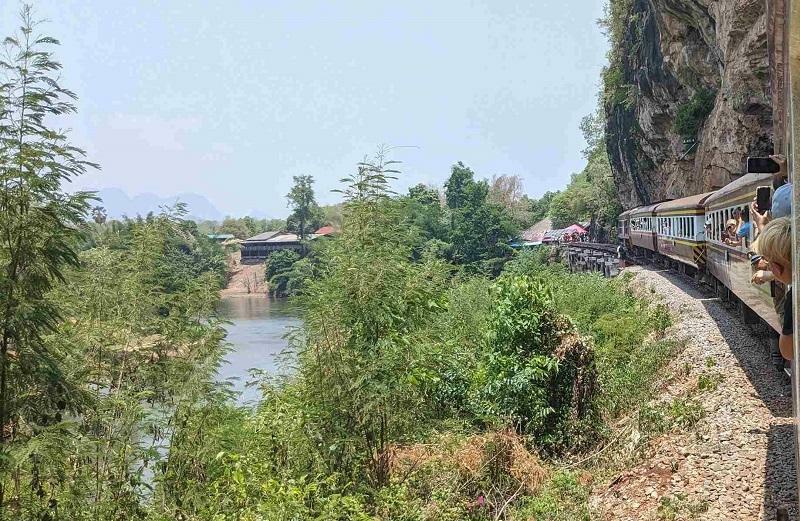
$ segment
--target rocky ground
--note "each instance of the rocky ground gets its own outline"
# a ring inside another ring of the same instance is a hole
[[[726,306],[687,278],[658,268],[637,266],[625,270],[635,274],[637,283],[662,296],[677,318],[670,334],[686,340],[687,346],[670,369],[681,374],[663,388],[664,395],[681,396],[698,389],[698,379],[721,375],[717,386],[696,395],[706,415],[692,428],[657,438],[643,462],[595,488],[591,503],[600,520],[701,519],[710,520],[774,520],[778,506],[788,507],[789,519],[797,519],[794,437],[789,379],[772,366],[764,333],[754,333]]]

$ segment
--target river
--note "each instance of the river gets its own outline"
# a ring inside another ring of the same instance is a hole
[[[234,389],[242,393],[239,399],[239,403],[252,403],[258,400],[259,396],[258,388],[245,386],[250,379],[250,369],[259,369],[274,373],[280,369],[279,362],[276,357],[287,348],[288,343],[285,336],[292,327],[301,324],[296,314],[286,300],[252,295],[250,296],[231,296],[221,299],[218,310],[221,317],[230,322],[227,328],[227,340],[231,345],[231,350],[225,357],[227,362],[220,367],[219,376],[220,380],[231,379]]]

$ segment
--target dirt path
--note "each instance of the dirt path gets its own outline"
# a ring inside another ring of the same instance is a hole
[[[717,388],[699,395],[706,415],[690,432],[663,436],[652,445],[652,454],[644,462],[595,489],[591,502],[599,520],[703,519],[708,520],[774,520],[777,506],[784,505],[789,508],[790,519],[797,519],[793,428],[789,381],[772,366],[765,340],[752,332],[717,299],[700,291],[690,280],[675,273],[647,267],[633,267],[626,270],[635,274],[637,282],[659,294],[677,317],[670,334],[687,341],[687,347],[672,367],[681,369],[687,376],[676,387],[697,386],[698,377],[713,370],[723,377]],[[663,392],[678,395],[682,390],[666,387]]]
[[[255,295],[267,293],[268,288],[265,279],[265,263],[251,264],[242,265],[240,261],[240,253],[236,252],[229,257],[229,270],[232,274],[229,280],[227,287],[221,291],[221,297]]]

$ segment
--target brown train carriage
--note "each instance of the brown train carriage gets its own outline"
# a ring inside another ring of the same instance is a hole
[[[775,309],[773,297],[779,289],[773,284],[756,285],[751,283],[753,271],[748,255],[754,238],[754,229],[751,224],[750,234],[741,245],[725,244],[723,235],[725,224],[728,220],[734,218],[735,212],[749,206],[753,200],[758,186],[771,186],[772,174],[747,174],[722,188],[705,200],[705,217],[708,224],[706,234],[706,269],[717,281],[718,290],[724,291],[720,284],[777,331],[781,331],[781,325]]]
[[[630,225],[630,241],[633,251],[641,249],[656,253],[657,249],[655,227],[655,210],[661,202],[636,208],[630,210],[630,217],[629,221]]]
[[[698,270],[705,266],[705,247],[704,226],[705,202],[715,192],[708,192],[659,204],[655,210],[655,223],[658,253]]]

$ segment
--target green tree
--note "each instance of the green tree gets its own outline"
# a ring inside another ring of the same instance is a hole
[[[232,217],[225,217],[219,228],[219,233],[224,234],[230,234],[239,239],[246,239],[254,235],[255,235],[247,225],[248,224],[240,219]]]
[[[300,260],[300,255],[292,250],[282,250],[272,253],[266,262],[265,278],[269,284],[269,291],[278,296],[285,296],[289,294],[288,289],[292,280],[292,270],[295,263]]]
[[[467,192],[469,188],[474,182],[474,172],[460,161],[452,166],[450,176],[445,184],[445,198],[448,207],[453,210],[461,208],[466,204],[467,196]]]
[[[535,223],[547,217],[549,213],[552,200],[559,192],[547,191],[538,199],[529,200],[529,209],[531,222]]]
[[[419,184],[410,188],[407,196],[400,198],[403,216],[402,221],[406,228],[417,232],[414,241],[414,258],[420,258],[425,250],[444,250],[448,249],[449,232],[445,209],[442,205],[439,192],[434,188]],[[435,242],[436,246],[432,246]]]
[[[451,254],[453,262],[466,265],[474,270],[497,275],[506,259],[510,257],[512,250],[509,244],[518,231],[505,208],[488,200],[489,186],[486,181],[474,181],[472,170],[460,163],[453,166],[451,176],[446,185],[448,192],[447,198],[451,211],[451,220],[450,241],[452,245]]]
[[[85,192],[66,192],[61,185],[97,166],[85,160],[84,152],[70,143],[65,133],[58,129],[64,115],[75,113],[75,94],[60,85],[59,63],[54,60],[51,50],[59,41],[40,34],[29,5],[21,11],[22,24],[18,34],[5,39],[3,57],[0,61],[0,235],[0,410],[0,428],[11,434],[0,436],[0,518],[5,518],[6,492],[10,459],[7,446],[29,433],[21,425],[37,425],[41,418],[30,406],[34,404],[24,399],[47,389],[47,396],[65,407],[73,407],[58,355],[47,348],[42,339],[59,321],[59,310],[48,294],[56,282],[64,279],[64,269],[79,264],[76,246],[82,235],[92,196]]]
[[[324,218],[324,214],[315,199],[313,187],[314,181],[312,175],[293,176],[294,185],[287,196],[289,203],[289,207],[293,210],[287,221],[287,229],[294,232],[299,236],[301,240],[305,240],[309,234],[320,227]]]

